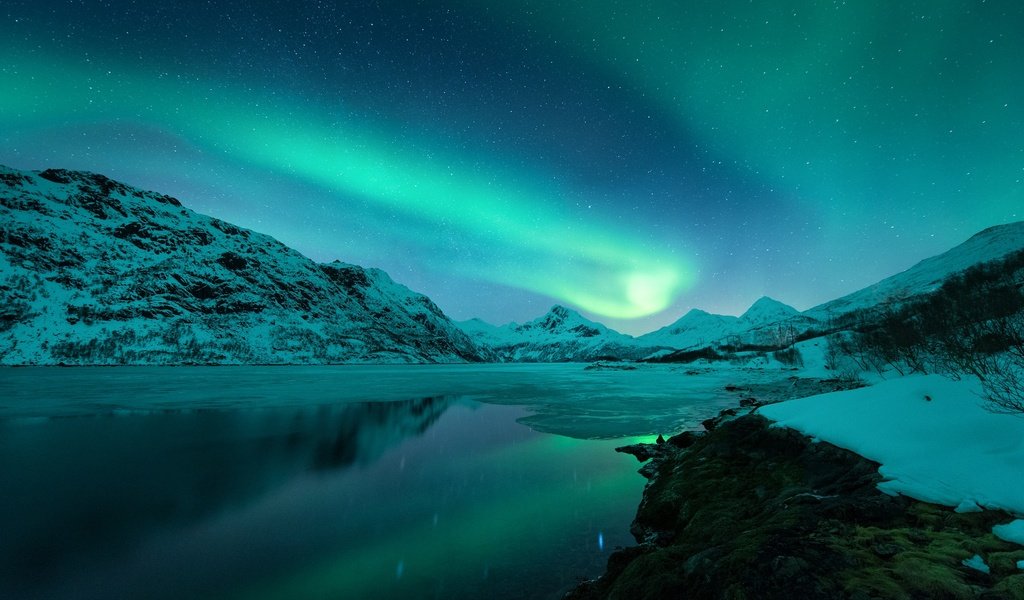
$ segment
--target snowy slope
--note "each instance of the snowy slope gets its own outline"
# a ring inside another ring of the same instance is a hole
[[[0,364],[310,363],[463,361],[479,359],[475,345],[429,299],[394,282],[382,271],[341,263],[317,264],[272,238],[187,210],[175,199],[152,192],[143,192],[96,174],[58,170],[23,172],[0,167]]]
[[[794,308],[766,296],[759,299],[740,317],[714,314],[694,308],[673,324],[636,338],[642,343],[667,346],[679,349],[699,348],[733,342],[744,344],[757,344],[770,342],[769,338],[774,338],[773,331],[779,328],[791,326],[801,332],[817,323],[813,320],[802,315]]]
[[[745,325],[751,327],[763,325],[769,325],[788,320],[799,315],[799,311],[792,307],[767,296],[763,296],[756,301],[744,314],[739,317],[739,321]]]
[[[764,296],[757,300],[738,320],[735,336],[741,343],[751,344],[784,345],[790,342],[795,335],[820,326],[820,321],[802,314],[794,308],[771,298]]]
[[[1024,221],[987,228],[976,234],[965,242],[942,254],[923,260],[907,270],[883,280],[873,285],[843,297],[812,308],[802,314],[825,322],[830,316],[836,316],[856,310],[874,307],[888,301],[899,300],[936,290],[946,278],[977,264],[1001,258],[1012,252],[1024,249]]]
[[[624,360],[640,358],[660,349],[656,346],[639,342],[634,338],[587,319],[566,307],[555,305],[547,314],[524,324],[511,323],[500,327],[475,319],[458,323],[490,359],[505,362],[543,362],[588,361],[606,358],[615,358]]]
[[[642,343],[667,346],[679,349],[692,349],[725,343],[729,340],[747,344],[767,344],[778,331],[791,328],[798,333],[824,326],[833,317],[856,310],[871,308],[890,301],[899,300],[934,291],[949,277],[975,265],[999,259],[1012,252],[1024,249],[1024,221],[984,229],[962,244],[942,254],[922,261],[909,269],[849,295],[820,305],[801,313],[789,306],[767,297],[760,298],[740,317],[712,314],[695,308],[673,324],[636,338]]]
[[[680,349],[684,349],[707,346],[729,337],[737,330],[738,317],[733,316],[713,314],[699,309],[692,309],[674,323],[653,332],[642,335],[638,339],[644,342],[656,345],[662,345]]]
[[[455,321],[455,324],[473,340],[478,345],[495,345],[507,343],[516,335],[512,329],[517,324],[511,323],[501,326],[493,325],[477,318],[473,318],[465,321]]]
[[[1000,509],[1024,517],[1024,477],[1019,476],[1024,457],[1024,420],[1015,415],[993,413],[982,406],[980,382],[972,378],[955,381],[936,375],[903,377],[864,388],[792,400],[759,408],[757,412],[777,423],[853,451],[882,465],[878,471],[886,478],[878,487],[889,494],[903,494],[925,501],[957,507],[961,510]]]

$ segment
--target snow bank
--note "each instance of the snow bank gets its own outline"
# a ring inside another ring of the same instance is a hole
[[[1024,519],[1019,519],[1003,525],[997,525],[993,527],[993,533],[998,537],[1004,540],[1024,545]]]
[[[990,413],[984,409],[977,380],[953,381],[939,375],[907,377],[886,381],[870,387],[793,400],[760,408],[759,413],[777,423],[850,450],[881,464],[879,471],[885,479],[878,487],[888,494],[903,494],[920,500],[956,507],[978,506],[989,509],[1002,509],[1016,515],[1024,514],[1024,417]],[[1022,524],[1020,533],[1024,538],[1024,521],[1016,521]]]
[[[969,559],[965,559],[960,563],[963,565],[986,574],[990,574],[990,568],[981,556],[976,554]]]

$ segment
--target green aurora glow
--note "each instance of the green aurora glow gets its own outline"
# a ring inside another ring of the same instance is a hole
[[[296,114],[284,99],[271,102],[237,91],[210,97],[197,82],[170,81],[118,67],[119,77],[110,77],[110,63],[103,68],[66,64],[52,58],[20,57],[19,68],[0,72],[0,87],[6,90],[0,113],[0,125],[8,127],[45,126],[52,122],[116,120],[126,115],[179,136],[200,147],[379,204],[436,225],[450,227],[507,257],[504,266],[456,263],[465,274],[555,297],[597,314],[619,318],[643,317],[664,310],[693,282],[692,269],[681,259],[647,247],[646,240],[607,224],[577,221],[558,209],[559,199],[567,193],[556,186],[537,184],[537,174],[520,174],[459,155],[432,156],[413,140],[399,146],[389,132]]]
[[[140,186],[179,195],[188,206],[272,235],[318,260],[340,259],[381,268],[434,300],[455,319],[479,316],[493,322],[534,318],[555,300],[635,335],[669,323],[693,307],[736,315],[765,293],[802,309],[850,292],[954,246],[982,228],[1024,217],[1024,81],[1017,63],[1024,50],[1024,5],[1009,0],[884,2],[605,0],[413,3],[386,0],[369,6],[296,3],[241,6],[187,0],[160,8],[118,1],[101,5],[13,0],[1,25],[0,162],[21,168],[66,167],[100,171]]]
[[[1024,207],[1024,83],[1019,64],[1024,48],[1019,4],[1006,1],[853,2],[710,0],[684,3],[666,0],[638,3],[622,0],[551,2],[520,0],[502,5],[509,15],[530,15],[531,22],[558,39],[567,40],[579,60],[638,90],[676,120],[676,126],[693,135],[720,160],[743,167],[774,188],[783,189],[827,221],[829,234],[837,235],[881,212],[939,215],[949,227],[965,221],[1000,221]]]

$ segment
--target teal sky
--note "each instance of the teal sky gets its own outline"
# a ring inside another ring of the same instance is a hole
[[[811,2],[538,2],[379,2],[331,8],[305,1],[284,3],[182,2],[167,7],[124,1],[80,3],[12,1],[0,11],[0,162],[17,168],[84,168],[177,196],[189,207],[272,235],[317,260],[342,260],[385,269],[397,280],[430,296],[454,318],[482,317],[493,322],[532,319],[557,301],[627,332],[640,333],[671,322],[693,307],[736,314],[764,293],[804,309],[876,281],[957,244],[985,226],[1022,219],[1024,199],[1024,83],[1018,62],[1024,51],[1024,4],[1006,1]]]

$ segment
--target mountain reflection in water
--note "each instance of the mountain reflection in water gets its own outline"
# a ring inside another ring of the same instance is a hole
[[[369,464],[390,448],[429,429],[456,400],[452,397],[432,397],[400,401],[243,410],[172,410],[143,414],[0,421],[0,518],[0,591],[10,584],[17,589],[54,578],[66,565],[124,549],[149,530],[185,525],[222,510],[242,507],[265,492],[306,473]]]
[[[0,598],[270,598],[492,598],[558,598],[580,578],[601,574],[611,550],[633,542],[628,530],[644,485],[634,458],[612,451],[642,435],[667,433],[698,424],[736,400],[724,390],[727,375],[691,376],[670,366],[631,370],[585,370],[582,365],[357,365],[330,367],[28,368],[0,370]]]

